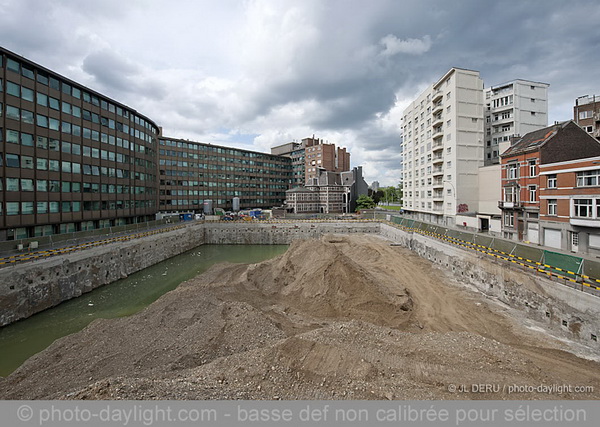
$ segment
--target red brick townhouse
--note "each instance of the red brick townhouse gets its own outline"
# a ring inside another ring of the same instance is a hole
[[[504,237],[536,243],[558,249],[584,253],[600,253],[600,143],[571,120],[529,133],[517,140],[501,155],[503,200],[498,203],[502,211],[502,229]]]

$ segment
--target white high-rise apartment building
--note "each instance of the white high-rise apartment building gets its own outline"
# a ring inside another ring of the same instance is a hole
[[[448,225],[454,225],[457,213],[476,212],[478,208],[478,168],[483,166],[484,130],[483,82],[478,72],[453,67],[441,79],[426,90],[404,111],[402,129],[402,176],[404,195],[404,209],[416,219]]]
[[[549,84],[518,79],[485,89],[484,101],[486,105],[485,114],[485,165],[498,164],[500,152],[499,143],[508,142],[512,136],[522,136],[528,133],[548,126],[548,90]]]

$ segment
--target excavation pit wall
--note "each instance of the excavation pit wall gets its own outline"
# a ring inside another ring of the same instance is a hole
[[[203,243],[204,233],[201,227],[186,227],[137,239],[95,247],[33,262],[16,264],[0,269],[0,327],[25,318],[104,285],[112,283],[131,274],[189,250]]]
[[[0,269],[0,327],[25,318],[96,288],[116,281],[133,273],[204,244],[288,244],[295,239],[317,238],[327,233],[346,234],[364,233],[381,235],[429,260],[456,276],[459,281],[471,284],[484,294],[525,312],[532,318],[545,322],[554,328],[562,330],[599,349],[598,341],[592,341],[592,335],[597,337],[600,330],[600,299],[560,284],[477,252],[471,252],[433,238],[403,231],[387,224],[375,222],[233,223],[192,223],[181,229],[125,242],[112,244],[43,260]]]
[[[65,255],[55,256],[29,263],[19,263],[0,269],[0,327],[28,317],[104,285],[112,283],[131,274],[204,244],[289,244],[293,240],[299,238],[316,238],[327,233],[368,233],[377,234],[380,229],[380,223],[301,223],[297,224],[245,223],[207,223],[191,223],[183,228],[150,236],[73,252]]]
[[[536,275],[530,270],[524,269],[481,253],[467,250],[431,237],[407,232],[386,224],[381,224],[381,235],[411,250],[423,258],[428,259],[439,267],[455,276],[458,281],[472,285],[485,295],[495,298],[511,307],[525,312],[529,318],[548,324],[550,329],[561,330],[578,340],[593,348],[600,349],[597,339],[600,329],[600,298],[591,295],[549,279],[544,275]]]

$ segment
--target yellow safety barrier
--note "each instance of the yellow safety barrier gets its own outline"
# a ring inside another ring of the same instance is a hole
[[[125,241],[171,231],[184,227],[186,225],[178,225],[171,227],[155,230],[114,237],[112,238],[78,244],[55,249],[32,252],[24,254],[15,255],[8,257],[0,258],[0,265],[11,264],[30,260],[38,258],[64,254],[79,250],[100,246],[119,241]]]
[[[406,227],[392,222],[385,221],[390,225],[408,232],[415,232],[422,235],[430,236],[455,245],[475,250],[484,254],[529,268],[545,274],[551,277],[556,277],[574,283],[578,283],[587,287],[600,291],[600,287],[597,287],[583,281],[587,280],[600,283],[600,279],[593,278],[589,276],[577,273],[528,259],[511,254],[488,247],[448,236],[415,228]],[[563,272],[580,277],[581,281],[539,268],[540,265],[545,268]],[[516,260],[525,261],[524,263]],[[527,263],[534,264],[529,266]],[[505,256],[498,255],[499,253]]]

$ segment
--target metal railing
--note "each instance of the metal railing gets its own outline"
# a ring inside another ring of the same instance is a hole
[[[139,232],[152,229],[174,223],[180,221],[171,219],[164,219],[152,221],[90,230],[50,235],[33,237],[25,239],[20,239],[0,242],[0,257],[4,257],[10,254],[19,253],[27,253],[33,250],[50,249],[78,244],[86,240],[96,240],[102,237],[106,238],[125,233]]]
[[[543,274],[571,287],[586,291],[600,297],[600,262],[584,258],[552,251],[546,249],[487,235],[458,230],[394,215],[389,215],[392,224],[408,232],[414,232],[444,241],[448,243],[479,252],[494,258],[506,261],[532,271],[538,274]]]

